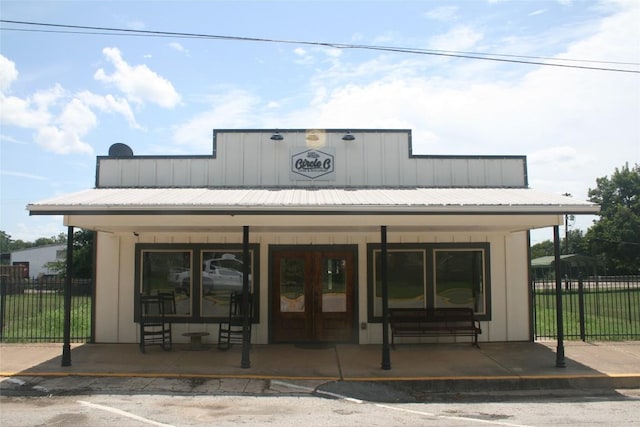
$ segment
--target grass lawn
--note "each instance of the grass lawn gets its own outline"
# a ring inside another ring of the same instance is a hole
[[[614,291],[601,291],[594,292],[584,292],[584,331],[587,338],[591,339],[614,340],[622,340],[637,337],[640,333],[640,292]],[[536,337],[556,337],[556,296],[554,291],[545,290],[536,292],[535,303],[535,325]],[[563,292],[562,302],[563,306],[563,326],[565,339],[580,339],[580,307],[578,291]]]
[[[64,337],[63,325],[64,321],[64,300],[63,295],[54,292],[48,293],[42,293],[7,295],[4,310],[2,333],[2,341],[7,342],[61,342]],[[91,335],[91,296],[73,296],[71,314],[71,342],[84,342],[89,340]]]

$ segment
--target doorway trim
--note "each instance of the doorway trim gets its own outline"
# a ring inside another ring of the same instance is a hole
[[[359,268],[359,246],[355,244],[317,245],[310,244],[298,245],[276,245],[268,246],[268,320],[269,328],[268,339],[270,344],[274,343],[273,328],[275,314],[273,308],[274,289],[273,270],[274,254],[278,252],[290,252],[294,251],[301,252],[315,252],[319,253],[328,252],[350,252],[353,257],[353,302],[352,313],[353,319],[352,325],[353,340],[348,343],[359,344],[359,278],[358,274]]]

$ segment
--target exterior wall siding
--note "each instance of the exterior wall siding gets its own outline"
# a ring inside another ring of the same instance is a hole
[[[110,234],[98,233],[98,251],[101,255],[97,270],[96,323],[96,341],[107,343],[133,343],[138,341],[138,327],[134,321],[135,243],[228,243],[239,244],[243,242],[240,228],[237,233],[232,232],[216,233],[144,233],[137,237],[130,233]],[[523,305],[527,299],[526,232],[516,233],[421,233],[395,232],[390,227],[388,236],[389,243],[455,243],[486,242],[490,243],[491,271],[491,293],[492,319],[481,323],[483,332],[480,341],[502,341],[527,340],[529,336],[528,310]],[[267,344],[269,340],[269,245],[321,245],[344,244],[355,245],[358,249],[357,284],[358,338],[360,344],[374,344],[382,342],[381,323],[368,323],[368,291],[367,244],[380,242],[380,233],[368,232],[338,233],[302,233],[250,232],[250,242],[260,244],[259,262],[260,266],[260,321],[252,329],[252,343]],[[173,329],[174,343],[187,342],[181,334],[188,331],[206,331],[211,334],[209,339],[216,341],[218,324],[188,324],[176,323]],[[451,342],[452,339],[442,338],[441,342]],[[424,339],[425,343],[437,341],[432,339]],[[366,328],[359,328],[364,323]]]
[[[527,187],[527,182],[524,156],[437,156],[411,155],[411,131],[354,131],[355,140],[348,142],[341,140],[343,132],[326,132],[321,144],[317,143],[310,144],[303,131],[283,131],[284,140],[280,141],[270,141],[271,132],[245,131],[219,131],[215,137],[216,155],[193,156],[189,157],[137,156],[129,158],[111,157],[98,157],[97,183],[99,187],[352,187]],[[335,179],[328,180],[291,179],[291,150],[307,148],[334,152]]]

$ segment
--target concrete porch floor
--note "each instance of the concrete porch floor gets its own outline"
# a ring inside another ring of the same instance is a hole
[[[404,381],[463,382],[467,384],[493,381],[511,385],[526,382],[543,387],[559,386],[568,382],[624,388],[640,388],[640,342],[565,342],[566,368],[555,367],[555,342],[550,342],[482,343],[479,349],[467,344],[402,344],[391,350],[391,370],[381,370],[382,345],[337,345],[314,347],[290,345],[252,345],[250,353],[250,368],[241,368],[241,345],[235,345],[227,351],[219,351],[215,345],[205,345],[203,350],[194,351],[187,345],[174,345],[172,351],[164,351],[157,347],[149,347],[143,355],[136,344],[77,344],[72,346],[70,367],[61,367],[62,344],[0,344],[0,377],[30,376],[152,377],[237,378],[336,381]]]

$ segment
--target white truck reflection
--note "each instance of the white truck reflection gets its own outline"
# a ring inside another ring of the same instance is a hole
[[[203,294],[208,294],[217,291],[231,291],[242,292],[243,284],[243,261],[238,259],[232,254],[224,254],[220,257],[203,261],[201,279]],[[189,296],[191,288],[191,282],[190,271],[186,271],[175,274],[170,280],[178,292],[184,293]]]

